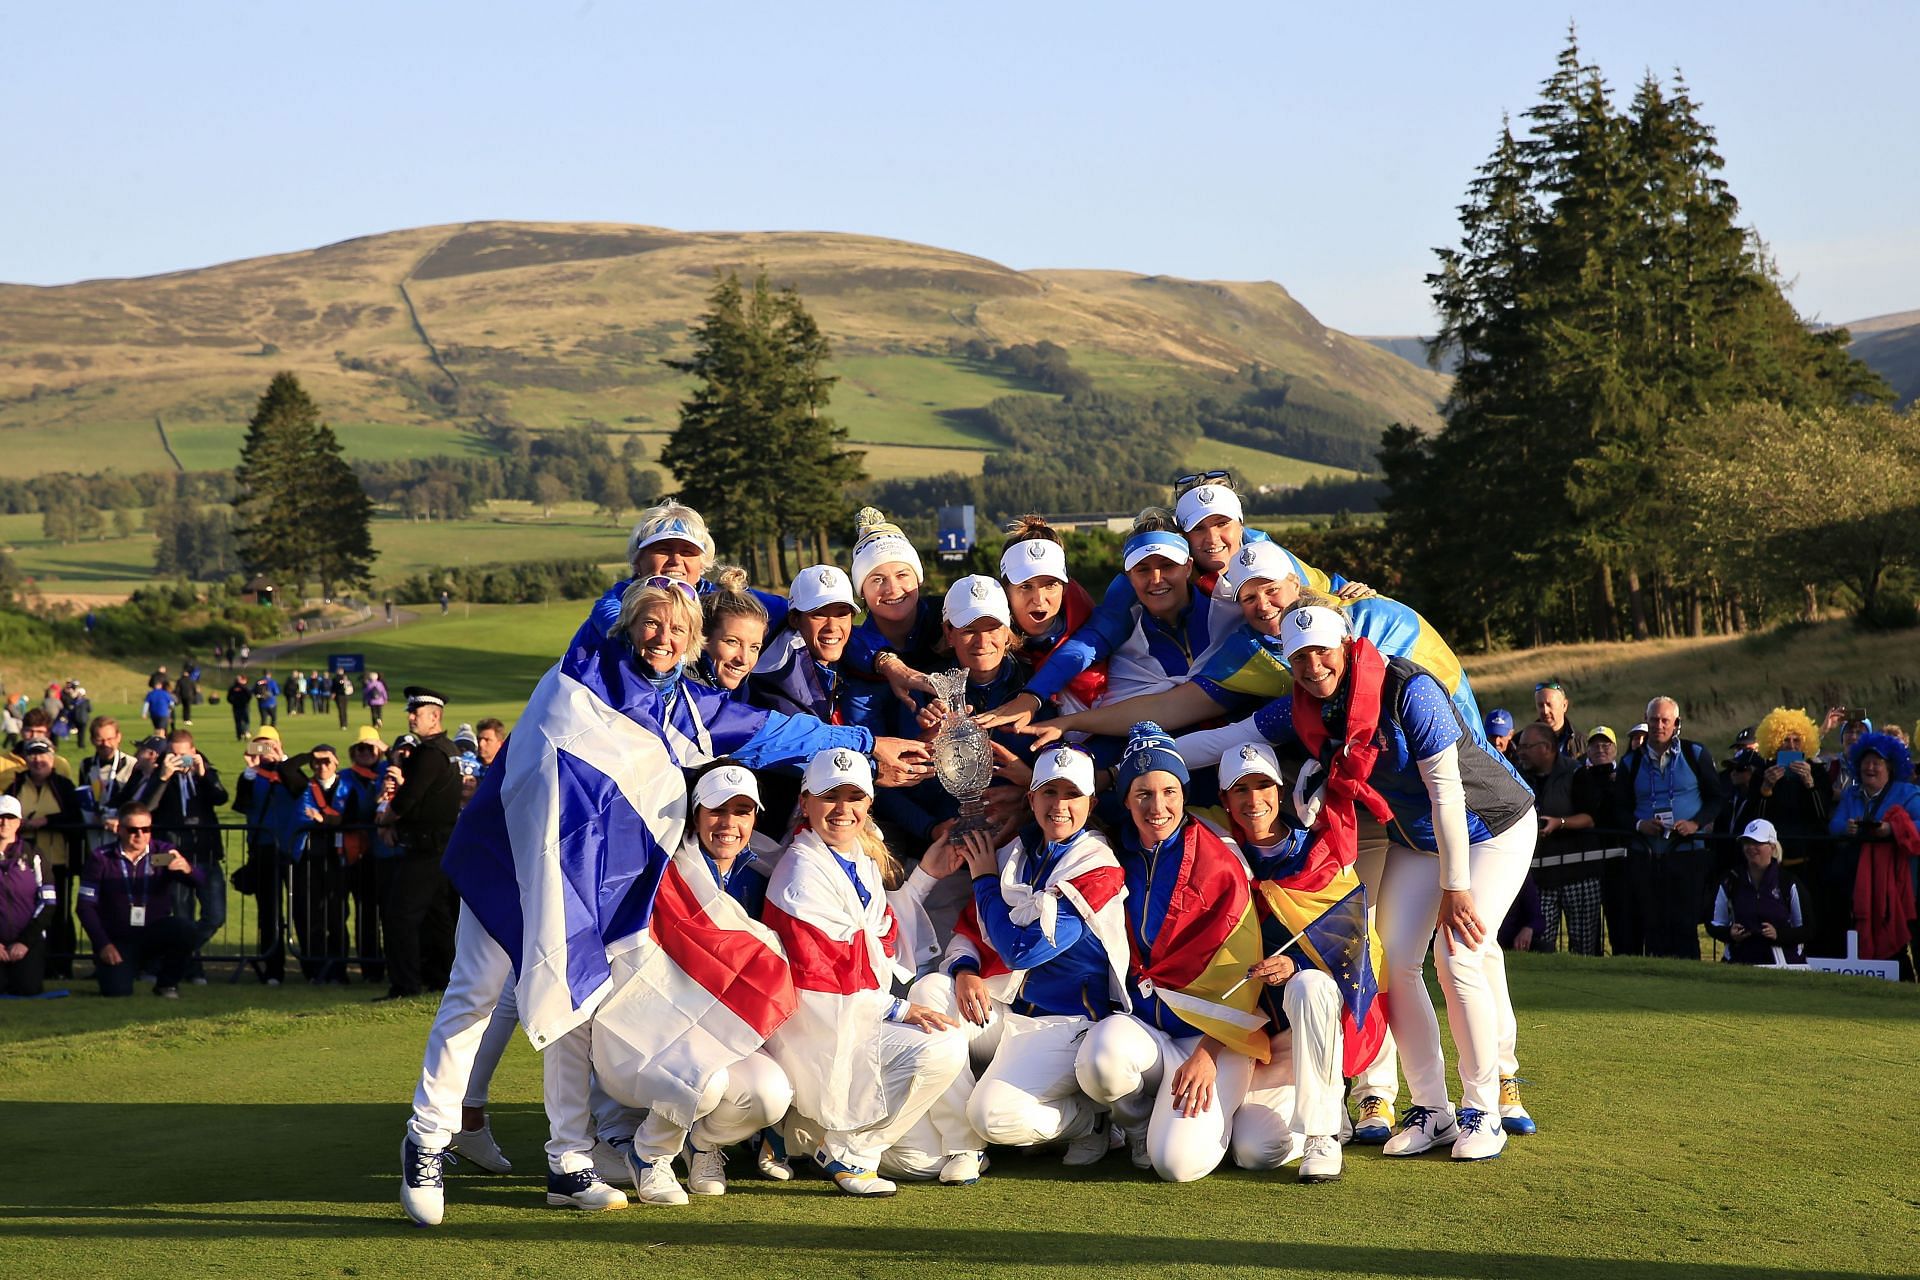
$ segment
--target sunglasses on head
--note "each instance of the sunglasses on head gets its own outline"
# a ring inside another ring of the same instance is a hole
[[[683,592],[691,600],[697,601],[698,597],[696,589],[691,584],[684,580],[660,575],[654,575],[644,580],[644,585],[649,588],[664,589],[676,588]]]
[[[1176,498],[1190,490],[1203,484],[1229,484],[1232,478],[1230,470],[1211,470],[1209,471],[1183,474],[1176,477],[1174,482]]]
[[[1535,689],[1536,693],[1547,690],[1553,690],[1564,691],[1563,686],[1559,680],[1555,679],[1551,679],[1536,684]]]

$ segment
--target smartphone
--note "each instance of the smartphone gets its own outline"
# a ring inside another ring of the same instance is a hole
[[[1848,723],[1863,723],[1867,717],[1864,708],[1858,707],[1848,707],[1845,711],[1846,718]]]
[[[1806,759],[1805,753],[1800,751],[1783,750],[1777,753],[1775,764],[1781,767],[1789,767],[1794,764],[1802,762]]]

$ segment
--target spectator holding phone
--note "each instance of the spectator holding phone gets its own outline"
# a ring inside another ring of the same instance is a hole
[[[1916,901],[1914,875],[1916,857],[1920,857],[1920,792],[1912,781],[1912,761],[1906,745],[1885,734],[1865,733],[1854,741],[1848,760],[1855,781],[1846,789],[1828,827],[1832,835],[1851,837],[1856,851],[1851,857],[1839,853],[1828,860],[1819,891],[1822,902],[1834,901],[1857,932],[1861,958],[1899,961],[1902,979],[1913,979],[1915,970],[1911,947]],[[1831,943],[1833,933],[1823,928],[1822,937]]]
[[[82,871],[78,895],[78,915],[95,951],[96,975],[102,996],[130,996],[137,975],[146,970],[156,975],[155,995],[175,999],[197,937],[191,924],[174,914],[174,886],[183,881],[197,884],[203,874],[171,845],[153,840],[153,816],[145,805],[135,802],[121,809],[118,840],[92,851]]]
[[[1829,767],[1815,758],[1820,734],[1804,709],[1777,707],[1760,722],[1756,732],[1758,754],[1766,764],[1748,783],[1747,819],[1766,819],[1788,845],[1825,834],[1831,815],[1832,782]]]
[[[180,727],[168,737],[163,751],[136,797],[150,809],[158,841],[176,847],[203,874],[192,884],[176,883],[176,912],[182,919],[195,922],[195,948],[203,947],[223,927],[227,914],[227,882],[222,863],[217,809],[230,798],[216,768],[197,750],[192,732]],[[206,981],[197,957],[188,973],[197,986]]]
[[[1813,934],[1796,877],[1782,865],[1780,836],[1770,821],[1756,818],[1743,829],[1738,841],[1743,864],[1723,878],[1717,890],[1708,927],[1709,934],[1727,945],[1723,961],[1760,966],[1775,963],[1776,949],[1785,963],[1804,964],[1803,946]]]

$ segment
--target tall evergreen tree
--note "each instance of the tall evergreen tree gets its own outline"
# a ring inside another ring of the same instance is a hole
[[[240,465],[236,469],[235,538],[245,570],[294,587],[315,578],[329,598],[337,587],[366,581],[374,555],[370,527],[372,506],[332,430],[321,421],[318,408],[289,371],[275,375],[249,423]]]
[[[818,542],[828,529],[845,524],[848,486],[864,479],[859,453],[842,449],[847,433],[823,413],[835,379],[824,372],[831,348],[794,290],[773,290],[763,272],[745,292],[734,273],[717,280],[707,311],[693,328],[693,355],[667,364],[696,378],[694,392],[682,406],[681,421],[660,457],[678,479],[682,499],[702,511],[719,546],[759,559],[758,571],[788,578],[784,540],[789,534]]]

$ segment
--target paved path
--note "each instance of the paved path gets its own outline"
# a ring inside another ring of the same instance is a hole
[[[370,618],[347,625],[320,630],[310,629],[306,635],[255,648],[249,656],[247,666],[259,666],[278,661],[293,650],[342,638],[388,630],[419,620],[422,615],[415,611],[396,608],[394,622],[385,621],[383,610],[376,608]]]

